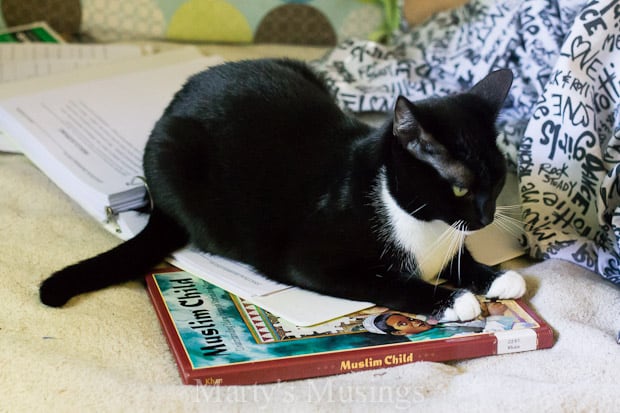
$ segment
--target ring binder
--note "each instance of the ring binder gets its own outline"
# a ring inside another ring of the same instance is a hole
[[[105,207],[106,223],[107,224],[113,225],[115,232],[122,233],[121,227],[117,224],[117,218],[120,213],[128,211],[134,211],[141,210],[144,212],[148,213],[152,212],[154,205],[153,199],[145,177],[141,176],[136,176],[127,184],[134,186],[138,185],[137,181],[141,181],[143,188],[144,186],[145,193],[141,201],[137,202],[136,201],[116,204],[114,205],[111,204]],[[146,206],[149,210],[143,210]]]

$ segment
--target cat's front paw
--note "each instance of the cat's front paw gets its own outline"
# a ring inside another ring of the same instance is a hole
[[[451,305],[444,309],[442,314],[440,314],[439,322],[466,321],[474,319],[481,314],[481,309],[479,301],[474,294],[466,290],[458,290],[453,296],[453,300]]]
[[[525,294],[526,288],[525,280],[523,278],[518,272],[510,270],[498,276],[493,282],[488,290],[484,295],[488,298],[511,299],[519,298]]]

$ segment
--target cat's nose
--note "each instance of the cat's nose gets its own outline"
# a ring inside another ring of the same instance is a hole
[[[489,216],[489,214],[485,214],[480,217],[479,221],[482,227],[486,226],[492,223],[494,218],[492,212]]]
[[[488,198],[483,198],[478,201],[478,212],[479,216],[478,220],[482,227],[486,226],[492,223],[494,219],[495,207],[495,202]]]

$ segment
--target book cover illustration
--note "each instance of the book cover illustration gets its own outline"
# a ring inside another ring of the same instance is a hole
[[[479,319],[464,323],[440,323],[427,316],[394,312],[382,307],[375,307],[315,326],[298,327],[185,271],[157,273],[147,277],[148,288],[185,382],[191,384],[247,384],[342,373],[351,371],[402,364],[424,359],[437,361],[550,347],[552,343],[551,329],[546,330],[543,340],[535,331],[547,326],[518,301],[510,300],[483,302],[485,311]],[[500,351],[498,342],[502,333],[508,333],[511,345]],[[452,349],[462,341],[462,348]]]
[[[340,318],[314,326],[304,327],[293,324],[264,310],[241,298],[231,294],[230,297],[257,343],[262,344],[349,334],[370,333],[386,335],[402,335],[407,337],[402,341],[414,342],[454,337],[470,334],[496,332],[536,328],[541,326],[514,300],[485,300],[480,297],[483,313],[478,319],[466,322],[440,323],[429,316],[392,311],[383,307],[374,307]]]

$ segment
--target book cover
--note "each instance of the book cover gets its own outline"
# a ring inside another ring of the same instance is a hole
[[[151,274],[146,278],[148,291],[161,324],[177,363],[182,380],[187,384],[222,385],[257,384],[338,374],[399,365],[420,361],[445,361],[548,348],[554,344],[553,332],[550,327],[521,300],[481,301],[484,311],[479,319],[463,323],[439,323],[429,317],[390,311],[385,308],[375,307],[318,325],[306,327],[297,326],[209,283],[186,272],[173,270]]]
[[[0,30],[0,43],[28,43],[33,42],[56,43],[65,43],[64,39],[57,33],[45,22],[35,22],[30,24],[16,26]]]

